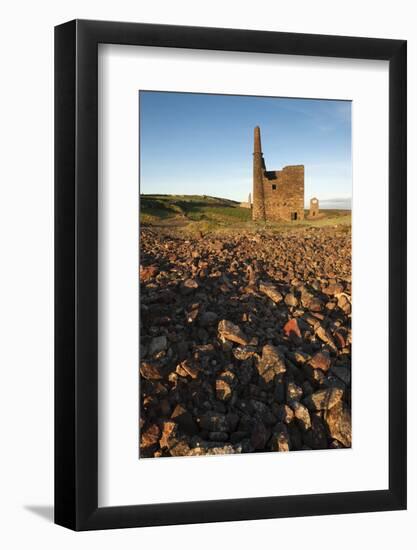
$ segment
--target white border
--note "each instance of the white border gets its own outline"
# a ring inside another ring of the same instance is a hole
[[[99,305],[99,502],[100,506],[380,489],[388,488],[388,128],[388,66],[387,62],[168,49],[130,46],[100,45],[99,50],[99,173]],[[351,450],[256,454],[238,456],[154,459],[138,459],[138,157],[138,89],[296,97],[353,99],[353,446]]]

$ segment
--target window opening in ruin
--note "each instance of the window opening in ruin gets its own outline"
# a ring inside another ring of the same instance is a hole
[[[293,221],[297,220],[297,212],[293,212],[292,214],[291,212],[291,220]]]
[[[272,190],[276,190],[276,184],[272,184]]]

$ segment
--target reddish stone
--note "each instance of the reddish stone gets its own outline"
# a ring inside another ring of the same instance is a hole
[[[288,338],[291,334],[295,334],[297,337],[301,338],[301,332],[299,328],[298,323],[296,319],[290,319],[285,325],[283,330],[285,334]]]
[[[159,271],[158,267],[154,265],[149,265],[151,266],[143,267],[141,264],[140,269],[140,281],[142,282],[146,282],[157,275]]]

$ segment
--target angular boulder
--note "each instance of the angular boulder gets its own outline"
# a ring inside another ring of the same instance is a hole
[[[247,338],[240,328],[240,327],[236,325],[230,321],[226,320],[221,320],[218,325],[218,333],[221,340],[225,341],[227,340],[244,346],[250,344]]]
[[[282,295],[278,290],[274,284],[267,282],[260,282],[259,285],[259,290],[267,296],[275,303],[279,303],[282,299]]]
[[[307,408],[314,411],[317,410],[326,410],[330,409],[340,402],[343,396],[343,389],[336,387],[332,387],[323,389],[313,393],[304,399],[303,401]]]
[[[352,438],[351,427],[351,412],[345,403],[340,401],[325,414],[325,422],[331,436],[333,438],[340,442],[345,447],[351,447]]]
[[[274,380],[276,376],[286,371],[286,367],[283,356],[277,347],[268,344],[262,347],[262,354],[261,358],[257,362],[257,369],[259,374],[263,379],[267,383],[268,383]]]

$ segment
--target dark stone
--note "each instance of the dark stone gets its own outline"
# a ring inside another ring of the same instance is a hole
[[[252,431],[250,440],[252,445],[255,450],[263,450],[270,436],[270,432],[265,426],[262,422],[257,422],[254,427]]]
[[[198,433],[198,427],[193,417],[190,412],[185,409],[182,405],[178,404],[175,408],[171,415],[171,417],[180,427],[183,432],[189,435],[194,435]]]
[[[291,449],[289,436],[288,431],[285,425],[279,422],[276,426],[271,437],[271,441],[270,443],[272,451],[287,452]]]
[[[228,432],[228,425],[226,417],[224,414],[214,413],[208,413],[201,416],[200,419],[200,428],[210,431],[221,431]]]

